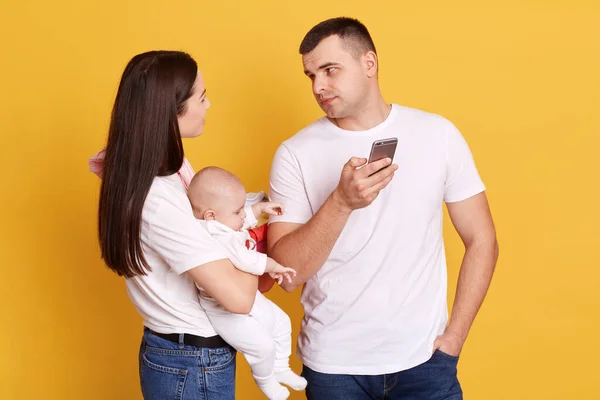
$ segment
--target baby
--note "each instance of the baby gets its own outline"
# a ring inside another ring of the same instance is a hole
[[[269,399],[287,399],[291,392],[280,384],[286,385],[295,390],[303,390],[306,386],[306,380],[293,372],[289,366],[289,357],[291,353],[291,324],[289,316],[257,290],[254,306],[248,315],[229,313],[222,307],[200,287],[200,303],[205,310],[215,331],[227,342],[243,354],[248,362],[257,385]],[[246,194],[243,184],[235,175],[216,167],[208,167],[199,171],[192,180],[189,187],[188,193],[195,217],[203,221],[206,228],[223,246],[230,260],[237,269],[257,275],[268,273],[281,284],[282,279],[289,279],[296,273],[293,269],[285,268],[267,256],[246,247],[246,243],[254,244],[248,232],[244,229],[256,224],[257,218],[264,213],[275,215],[284,212],[279,204],[270,202],[261,202],[245,208]]]

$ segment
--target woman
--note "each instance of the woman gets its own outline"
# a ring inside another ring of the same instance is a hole
[[[188,54],[172,51],[152,51],[135,56],[128,64],[121,79],[113,110],[102,168],[102,182],[99,206],[99,237],[102,257],[110,269],[125,278],[129,296],[145,325],[139,356],[141,387],[145,399],[233,399],[235,388],[235,350],[216,335],[198,301],[196,284],[208,292],[228,311],[236,313],[250,313],[257,288],[257,278],[234,268],[214,240],[194,217],[186,192],[193,171],[184,157],[182,138],[194,138],[202,133],[206,111],[210,107],[203,80],[196,63]]]

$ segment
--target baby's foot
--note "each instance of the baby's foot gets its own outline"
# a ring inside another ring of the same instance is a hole
[[[297,391],[300,391],[305,389],[307,385],[306,379],[296,374],[293,371],[289,370],[288,371],[282,372],[275,374],[275,378],[279,383],[284,384]]]
[[[273,374],[271,376],[264,378],[254,376],[255,381],[262,392],[266,395],[269,400],[286,400],[290,395],[289,390],[281,385],[277,380]]]

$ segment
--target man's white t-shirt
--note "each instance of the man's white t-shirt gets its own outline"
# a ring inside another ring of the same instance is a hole
[[[195,218],[183,184],[178,174],[169,176],[155,177],[143,207],[142,215],[141,238],[144,255],[152,270],[147,275],[126,279],[127,292],[136,309],[143,318],[143,324],[150,329],[159,333],[187,333],[207,337],[216,335],[206,314],[199,304],[198,290],[194,282],[185,272],[195,267],[214,261],[227,258],[225,251],[220,245],[206,230],[200,221]]]
[[[315,214],[338,184],[343,165],[353,156],[368,158],[373,141],[393,137],[399,138],[394,160],[399,167],[391,182],[369,207],[353,211],[325,264],[304,286],[301,298],[305,313],[298,342],[298,353],[303,363],[311,369],[325,373],[375,375],[406,370],[430,359],[435,338],[444,332],[447,321],[447,275],[442,229],[443,211],[441,203],[461,201],[485,190],[466,142],[452,123],[440,116],[393,104],[387,119],[374,128],[364,131],[344,131],[323,117],[284,142],[276,152],[271,170],[270,185],[270,199],[284,204],[285,214],[270,217],[270,223],[285,222],[304,224]]]

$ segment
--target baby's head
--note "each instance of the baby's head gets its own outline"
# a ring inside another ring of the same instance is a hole
[[[188,195],[196,218],[206,220],[215,220],[223,224],[236,231],[240,230],[243,226],[245,215],[244,209],[246,197],[245,189],[241,181],[234,175],[229,172],[217,167],[206,167],[195,174],[190,184],[188,191]]]

